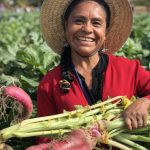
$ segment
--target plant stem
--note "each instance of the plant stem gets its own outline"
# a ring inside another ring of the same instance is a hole
[[[119,128],[115,129],[109,132],[109,138],[111,138],[119,134],[121,134],[121,133],[126,131],[126,129],[122,128],[117,129]]]
[[[38,122],[42,121],[55,119],[58,118],[67,117],[71,115],[73,116],[74,115],[78,112],[82,113],[87,110],[85,108],[81,110],[77,110],[69,112],[66,112],[64,113],[51,116],[42,117],[30,119],[25,120],[22,122],[23,126],[25,124],[33,123],[34,122]],[[117,100],[121,99],[123,96],[119,96],[115,97],[106,101],[96,104],[92,106],[87,106],[89,109],[90,110],[97,108],[100,108],[102,106]]]
[[[124,136],[122,137],[126,138],[130,140],[137,141],[146,142],[150,142],[150,137],[146,137],[141,135],[133,135],[125,133],[121,133],[120,136]]]
[[[132,147],[137,149],[138,150],[148,150],[148,149],[130,140],[121,136],[122,135],[118,135],[112,138],[116,139],[118,141],[128,145]]]
[[[5,131],[2,130],[0,133],[2,139],[5,141],[10,138],[13,137],[15,137],[16,134],[14,133],[20,133],[16,136],[18,137],[20,134],[22,138],[25,135],[26,136],[24,133],[31,133],[30,136],[32,136],[32,132],[34,137],[34,132],[41,133],[46,131],[64,129],[73,129],[80,128],[84,126],[86,127],[86,125],[95,121],[103,119],[101,114],[94,117],[93,116],[85,117],[84,115],[81,117],[75,118],[71,118],[67,120],[54,120],[39,122],[34,123],[30,124],[27,124],[22,127],[21,124],[18,124],[14,126],[4,129]],[[41,134],[37,135],[40,136],[41,136]],[[1,142],[1,138],[0,140]]]
[[[40,136],[45,136],[43,137],[47,136],[50,137],[51,135],[54,139],[54,135],[58,135],[56,136],[60,135],[59,136],[64,134],[65,133],[71,132],[71,130],[64,129],[61,129],[57,130],[46,131],[36,132],[28,133],[16,132],[14,133],[14,137],[23,138],[27,137]]]
[[[119,118],[114,120],[115,121],[111,121],[107,124],[107,128],[108,132],[112,130],[117,128],[121,128],[125,126],[124,123],[124,121],[122,117]]]
[[[108,142],[108,144],[121,149],[122,150],[131,150],[133,149],[129,147],[118,142],[111,139],[109,139]],[[101,141],[100,142],[101,144]]]

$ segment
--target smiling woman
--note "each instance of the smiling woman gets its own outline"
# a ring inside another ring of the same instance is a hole
[[[83,2],[78,4],[73,10],[68,18],[65,23],[65,27],[66,31],[65,32],[67,41],[71,47],[72,51],[72,58],[73,62],[80,62],[82,59],[82,57],[87,57],[92,58],[92,55],[95,59],[93,60],[98,61],[94,63],[96,64],[99,60],[99,55],[97,50],[102,46],[105,39],[106,27],[106,13],[104,9],[101,5],[97,5],[97,3],[93,1],[89,1],[87,2]],[[80,59],[78,60],[74,61],[75,58]],[[87,8],[86,10],[83,8]],[[98,53],[97,54],[97,55],[94,54]]]
[[[112,54],[122,47],[122,46],[130,34],[132,26],[132,11],[128,0],[54,0],[44,0],[44,1],[41,11],[41,27],[44,38],[49,46],[56,52],[61,55],[61,61],[59,65],[52,70],[48,72],[39,85],[37,98],[38,116],[46,116],[61,113],[65,110],[70,111],[75,109],[75,105],[93,105],[99,100],[105,101],[109,97],[113,97],[121,95],[125,95],[130,99],[133,95],[138,97],[138,100],[133,103],[123,114],[126,126],[130,129],[146,126],[147,121],[148,110],[150,106],[150,73],[140,66],[139,61],[126,59],[127,58],[113,56]],[[49,141],[47,139],[41,138],[39,142]]]

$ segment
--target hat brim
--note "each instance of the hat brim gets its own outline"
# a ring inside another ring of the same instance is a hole
[[[65,36],[61,18],[69,4],[73,1],[71,0],[62,0],[64,1],[58,0],[44,0],[44,1],[41,8],[40,23],[43,36],[46,42],[52,50],[59,54],[63,53],[62,52],[63,45],[65,44]],[[108,29],[106,37],[105,46],[107,50],[107,53],[113,53],[120,49],[125,42],[129,36],[132,29],[133,16],[129,1],[127,0],[105,0],[105,1],[108,5],[110,9],[111,14],[110,21],[110,25]]]

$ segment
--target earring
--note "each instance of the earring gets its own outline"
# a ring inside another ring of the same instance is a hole
[[[102,52],[106,52],[108,49],[107,50],[105,40],[103,44]]]
[[[70,45],[66,42],[63,46],[64,47],[68,47]]]

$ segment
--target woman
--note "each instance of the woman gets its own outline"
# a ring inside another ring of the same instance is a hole
[[[47,74],[42,80],[38,89],[38,100],[37,104],[39,116],[44,116],[62,113],[64,109],[69,111],[73,110],[75,105],[91,105],[95,103],[99,100],[105,101],[108,97],[114,97],[120,95],[125,95],[130,99],[133,95],[140,98],[130,106],[123,114],[126,126],[130,129],[142,127],[146,125],[147,121],[148,109],[150,106],[150,73],[142,68],[137,60],[129,60],[125,58],[111,55],[122,46],[130,34],[132,26],[132,12],[129,4],[127,0],[62,0],[64,1],[58,0],[45,0],[42,7],[41,14],[41,26],[44,37],[49,46],[56,52],[61,55],[61,63]],[[43,138],[40,142],[44,142]]]

